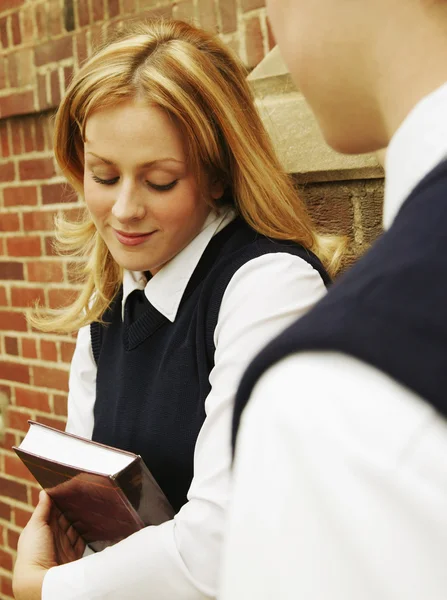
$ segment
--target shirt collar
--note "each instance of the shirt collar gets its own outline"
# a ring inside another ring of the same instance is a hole
[[[123,277],[123,287],[122,314],[124,319],[124,305],[129,294],[136,289],[144,289],[146,297],[153,306],[168,319],[172,322],[175,320],[181,300],[187,285],[201,257],[212,238],[235,218],[235,212],[231,209],[225,209],[218,213],[214,211],[210,212],[200,232],[193,240],[153,277],[147,282],[144,273],[124,270]]]
[[[447,157],[447,82],[435,91],[421,100],[413,109],[401,125],[393,137],[387,150],[385,170],[386,172],[383,222],[385,230],[390,227],[405,200],[421,180],[443,160]]]

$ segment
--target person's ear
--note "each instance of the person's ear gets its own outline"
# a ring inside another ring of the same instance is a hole
[[[219,179],[216,179],[212,181],[211,180],[210,189],[211,196],[213,200],[217,200],[221,198],[223,196],[224,192],[224,186],[223,182]]]

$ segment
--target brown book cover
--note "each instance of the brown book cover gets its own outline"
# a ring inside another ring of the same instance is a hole
[[[157,525],[172,518],[174,512],[169,502],[142,460],[140,456],[61,431],[30,420],[30,430],[21,445],[13,448],[41,486],[45,489],[59,509],[82,536],[87,544],[96,552],[121,540],[148,525]],[[98,451],[105,452],[112,459],[116,456],[127,465],[115,472],[100,472],[79,466],[79,454],[83,456],[84,463],[89,461],[89,453]],[[60,462],[59,457],[61,446],[68,439],[70,450],[74,455],[72,461],[68,461],[65,454],[65,462]],[[50,444],[50,452],[47,443],[45,452],[39,453],[39,438],[42,434]],[[45,429],[33,433],[33,437],[27,440],[29,433],[37,427]],[[74,460],[77,453],[78,463]]]

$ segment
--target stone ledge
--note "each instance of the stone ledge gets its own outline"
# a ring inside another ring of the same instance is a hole
[[[299,182],[316,182],[384,178],[383,169],[374,154],[356,155],[342,155],[332,150],[323,139],[315,118],[304,97],[297,89],[276,46],[250,74],[248,80],[255,96],[257,105],[265,126],[273,140],[276,151],[286,171],[294,175]]]

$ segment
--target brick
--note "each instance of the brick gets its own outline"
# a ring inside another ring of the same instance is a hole
[[[13,45],[18,45],[21,43],[22,39],[20,29],[19,14],[18,12],[11,14],[11,25],[12,39]]]
[[[29,369],[27,365],[13,363],[8,361],[0,361],[0,379],[3,379],[7,381],[15,381],[28,384],[30,382]]]
[[[45,300],[44,291],[42,288],[33,288],[11,287],[11,300],[12,306],[17,307],[24,307],[22,308],[33,306],[37,300],[40,304],[44,304]]]
[[[122,0],[123,9],[123,13],[126,14],[132,14],[136,12],[136,0]]]
[[[55,227],[54,220],[56,213],[55,211],[31,211],[23,214],[23,219],[24,227],[25,231],[54,231]]]
[[[36,340],[29,338],[22,338],[21,345],[22,343],[22,356],[25,358],[32,358],[36,359],[37,357],[37,347]]]
[[[95,22],[104,20],[104,0],[92,0],[92,5],[93,21]]]
[[[33,113],[35,108],[33,91],[29,90],[30,91],[17,92],[0,98],[0,117],[3,118],[15,115]]]
[[[7,18],[5,17],[1,19],[0,20],[0,37],[1,43],[4,49],[8,48],[9,44],[8,36],[7,23]]]
[[[208,31],[213,32],[217,32],[217,17],[214,4],[210,4],[208,0],[198,0],[199,19],[200,21],[201,27]]]
[[[8,545],[12,550],[16,551],[20,534],[14,530],[8,528],[7,533],[7,541]]]
[[[28,522],[31,517],[33,511],[29,511],[18,507],[14,507],[14,523],[19,527],[24,528]]]
[[[49,397],[47,393],[42,392],[31,389],[26,388],[16,387],[15,391],[16,395],[16,402],[17,406],[27,408],[44,412],[50,412],[50,408]]]
[[[61,357],[63,362],[65,362],[70,363],[72,359],[76,344],[74,343],[76,342],[61,342],[60,347],[61,345]]]
[[[12,162],[8,162],[6,163],[0,164],[0,183],[9,181],[13,181],[15,178],[15,174],[14,163]]]
[[[63,272],[62,263],[42,260],[37,262],[29,262],[27,265],[28,277],[28,281],[54,283],[63,281]]]
[[[68,371],[64,371],[59,369],[35,366],[33,367],[34,379],[34,386],[42,387],[64,391],[68,391]]]
[[[8,137],[7,126],[6,122],[2,122],[1,124],[0,122],[0,141],[1,155],[4,159],[10,155],[10,150]],[[1,90],[1,86],[0,84],[0,88]]]
[[[17,213],[8,213],[0,212],[0,232],[5,232],[18,231],[20,227],[19,217]]]
[[[47,3],[36,4],[35,11],[35,17],[37,32],[37,39],[40,40],[48,36],[48,28],[47,7]]]
[[[22,181],[36,179],[50,179],[55,173],[53,158],[41,158],[39,159],[35,159],[23,160],[19,162],[19,176]]]
[[[4,206],[9,207],[9,206],[36,205],[38,201],[37,196],[37,188],[34,186],[19,186],[15,187],[4,188],[3,193],[4,202]]]
[[[140,0],[139,4],[140,10],[144,10],[149,9],[154,7],[158,4],[159,0]]]
[[[23,48],[15,53],[15,60],[18,76],[19,87],[23,87],[31,85],[34,87],[36,77],[34,65],[34,54],[32,48]]]
[[[6,289],[4,286],[0,286],[0,306],[6,306],[7,304],[7,300]]]
[[[0,280],[23,280],[24,278],[23,268],[23,264],[18,262],[10,262],[0,261]]]
[[[64,27],[67,32],[73,31],[75,27],[74,6],[74,0],[65,0],[64,3],[63,13]]]
[[[33,6],[29,6],[23,8],[21,12],[22,22],[22,39],[24,43],[31,42],[36,40],[35,27],[33,15]]]
[[[5,336],[5,349],[7,354],[16,356],[19,354],[18,347],[18,342],[17,338],[9,337],[10,336]]]
[[[68,35],[61,38],[48,41],[40,45],[35,48],[35,62],[36,66],[41,66],[49,63],[56,62],[72,57],[72,37]]]
[[[7,570],[12,571],[13,563],[12,555],[1,548],[0,549],[0,564],[3,569]]]
[[[254,17],[246,21],[246,38],[247,60],[247,65],[249,68],[254,67],[261,61],[264,56],[263,37],[261,29],[260,21],[258,17]]]
[[[0,589],[1,593],[5,596],[5,600],[8,600],[9,598],[13,599],[12,579],[11,577],[5,574],[1,574],[3,575],[0,575]]]
[[[9,428],[17,430],[21,432],[27,432],[29,427],[28,421],[31,419],[31,414],[28,412],[22,412],[11,407],[8,411],[8,416]]]
[[[97,24],[90,27],[90,35],[91,47],[93,51],[94,51],[102,45],[104,40],[103,29],[101,24]]]
[[[45,148],[45,142],[44,123],[42,118],[38,117],[35,121],[35,131],[36,151],[43,151]]]
[[[5,10],[17,8],[23,5],[25,1],[26,0],[1,0],[1,7],[2,11],[7,11]]]
[[[37,84],[38,100],[38,104],[41,111],[49,107],[50,107],[51,103],[48,97],[47,92],[46,80],[47,74],[37,74]]]
[[[7,251],[10,256],[20,257],[21,256],[39,256],[42,254],[41,249],[41,242],[39,236],[19,236],[17,237],[11,237],[6,239],[7,247]]]
[[[76,2],[78,13],[78,21],[80,28],[90,24],[90,14],[89,9],[88,0],[78,0],[77,4]]]
[[[194,7],[193,0],[183,0],[173,5],[173,18],[180,20],[188,21],[192,21],[195,15],[195,11]],[[210,9],[214,11],[214,8]]]
[[[65,420],[61,420],[49,417],[38,415],[40,416],[36,417],[36,421],[57,429],[61,431],[65,431]]]
[[[220,2],[219,5],[222,27],[222,33],[228,33],[233,32],[237,30],[237,13],[236,0],[225,0],[224,2]]]
[[[72,188],[68,184],[62,183],[56,183],[58,184],[43,185],[41,189],[42,191],[42,202],[44,205],[51,204],[55,204],[65,202],[76,202],[77,198],[76,194]]]
[[[120,11],[119,0],[108,0],[108,6],[109,18],[112,18],[118,16]]]
[[[2,443],[0,443],[0,447],[4,449],[9,450],[11,449],[13,445],[16,445],[16,436],[14,433],[10,432],[6,432],[4,439]]]
[[[49,8],[49,25],[50,37],[60,35],[62,32],[62,13],[60,0],[47,0]]]
[[[87,59],[88,55],[87,31],[83,31],[76,36],[76,47],[77,67],[79,68],[86,59]]]
[[[69,289],[50,289],[48,293],[49,301],[49,307],[53,309],[63,308],[68,306],[72,304],[76,298],[78,294],[77,290]]]
[[[27,324],[26,319],[23,313],[19,312],[7,311],[2,310],[0,313],[0,330],[7,331],[27,331]]]
[[[10,521],[11,517],[11,506],[2,501],[0,501],[0,519],[4,519],[5,520]]]
[[[0,56],[0,89],[6,89],[7,85],[6,81],[7,73],[7,64],[6,57],[4,60],[2,56]]]
[[[36,507],[38,503],[39,499],[40,488],[36,487],[31,487],[31,497],[30,502],[33,507]]]
[[[40,344],[41,358],[43,360],[50,361],[54,362],[57,361],[57,346],[55,342],[47,340],[41,340]]]
[[[51,99],[52,105],[57,105],[60,103],[61,99],[60,82],[59,77],[59,73],[57,69],[51,71],[50,77]]]
[[[17,53],[15,52],[13,53],[9,53],[7,57],[7,68],[10,86],[10,88],[16,88],[20,87],[19,69],[18,66]]]
[[[67,396],[59,395],[54,395],[53,398],[54,414],[60,416],[67,417]]]
[[[12,150],[13,154],[23,154],[22,133],[22,129],[20,125],[20,119],[11,119],[10,122],[11,133],[12,143]]]
[[[53,236],[47,236],[44,238],[45,246],[45,254],[48,256],[56,256],[59,254],[58,253],[55,246],[55,237]]]
[[[247,12],[253,10],[265,7],[265,0],[241,0],[241,7],[243,12]]]
[[[6,496],[25,503],[27,502],[27,489],[25,484],[10,480],[0,475],[0,489],[3,496]]]
[[[64,67],[63,71],[64,79],[63,78],[64,84],[64,90],[65,92],[68,88],[73,78],[74,71],[73,67],[69,66],[68,67]]]
[[[35,482],[35,478],[31,474],[28,469],[19,458],[15,455],[5,455],[5,474],[15,478],[28,480],[29,481]]]
[[[22,120],[22,129],[24,145],[24,150],[26,154],[35,150],[35,146],[33,128],[33,117],[27,117]]]

